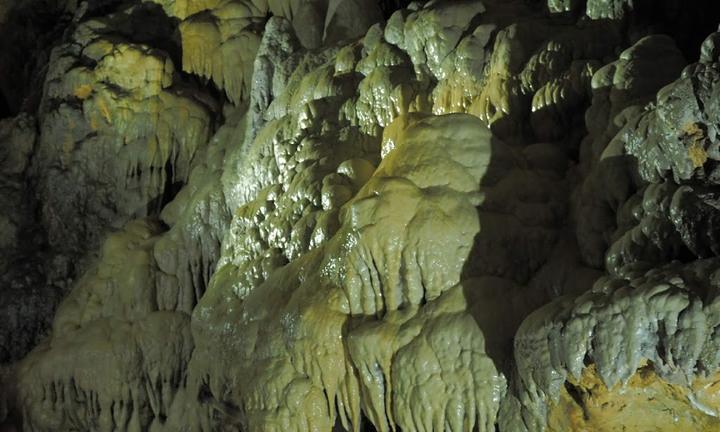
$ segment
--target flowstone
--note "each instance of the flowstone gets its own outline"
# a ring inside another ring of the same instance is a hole
[[[680,41],[656,31],[669,28],[665,13],[679,4],[672,0],[658,3],[657,15],[648,14],[647,2],[590,0],[377,2],[368,0],[156,0],[124,3],[111,1],[58,4],[63,37],[38,52],[52,52],[41,75],[45,84],[27,96],[25,112],[0,120],[0,187],[5,203],[0,213],[0,426],[40,432],[71,431],[477,431],[481,432],[719,430],[720,304],[717,169],[720,158],[720,35],[714,32],[691,53],[686,44],[712,31],[700,22]],[[17,106],[14,92],[0,90],[1,116]],[[32,8],[12,5],[0,11],[0,22]]]

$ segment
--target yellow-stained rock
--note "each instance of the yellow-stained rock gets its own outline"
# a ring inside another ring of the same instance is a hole
[[[608,432],[617,430],[672,432],[688,431],[709,432],[720,430],[720,421],[715,414],[720,408],[717,398],[717,387],[719,378],[717,373],[706,378],[699,377],[694,380],[691,389],[673,384],[657,376],[651,365],[646,364],[638,369],[630,378],[626,384],[617,384],[609,390],[599,377],[593,365],[588,367],[583,372],[580,381],[569,380],[560,393],[559,401],[550,407],[547,431],[559,432],[568,431],[587,431]]]

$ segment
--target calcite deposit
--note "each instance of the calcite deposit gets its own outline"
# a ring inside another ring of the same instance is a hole
[[[528,432],[555,431],[720,431],[720,4],[714,1],[546,0],[302,0],[11,0],[0,5],[0,351],[0,430],[40,432],[76,431],[187,432],[433,431]]]

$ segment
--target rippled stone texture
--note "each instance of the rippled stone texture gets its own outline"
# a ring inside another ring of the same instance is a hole
[[[687,43],[714,30],[699,24],[679,42],[657,30],[690,29],[694,11],[682,13],[673,27],[665,16],[678,2],[663,0],[652,17],[643,1],[438,1],[434,2],[179,0],[55,5],[69,14],[53,24],[63,29],[40,76],[44,83],[21,114],[0,120],[0,187],[9,204],[0,209],[0,318],[9,330],[0,334],[0,425],[21,424],[28,431],[362,431],[448,431],[693,430],[718,429],[718,301],[717,177],[720,80],[718,32],[688,52]],[[0,11],[0,22],[24,9],[19,4]]]

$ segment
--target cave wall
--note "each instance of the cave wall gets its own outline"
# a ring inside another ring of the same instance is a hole
[[[720,191],[720,6],[713,1],[511,0],[405,2],[361,0],[212,0],[82,1],[15,0],[0,6],[0,182],[4,205],[0,209],[0,429],[32,431],[573,431],[720,430],[720,290]]]

